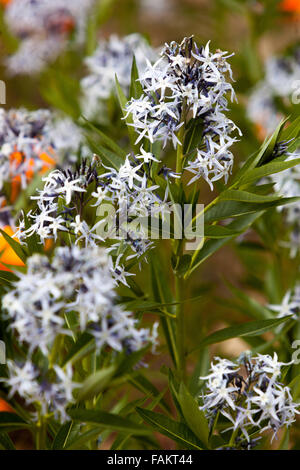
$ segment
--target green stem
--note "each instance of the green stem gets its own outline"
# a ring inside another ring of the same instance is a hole
[[[59,335],[55,338],[54,343],[50,354],[49,361],[49,369],[52,369],[54,365],[57,361],[57,358],[61,348],[62,343],[62,339],[63,339],[61,335]]]
[[[235,445],[236,438],[239,430],[238,428],[234,430],[233,430],[229,443],[230,448],[231,446],[234,447]]]
[[[181,174],[183,169],[183,158],[184,160],[183,149],[184,142],[185,126],[186,108],[186,104],[184,101],[182,109],[182,114],[181,123],[183,122],[184,123],[180,128],[177,135],[179,142],[180,140],[181,145],[177,145],[176,166],[176,173],[177,173]],[[181,180],[181,178],[177,178],[179,179],[176,179],[176,184],[180,186]]]
[[[37,424],[36,441],[36,450],[46,450],[46,431],[47,427],[45,419],[41,416],[40,417]]]
[[[184,382],[186,375],[185,345],[185,334],[184,311],[184,305],[183,301],[184,297],[184,279],[177,273],[175,268],[175,295],[177,304],[176,307],[176,323],[175,332],[177,360],[176,364],[177,366],[177,373],[180,380]],[[181,119],[181,123],[183,123],[179,129],[177,137],[181,144],[182,145],[177,145],[176,166],[176,173],[182,174],[183,168],[184,156],[183,151],[185,130],[186,128],[185,122],[186,116],[186,102],[184,101],[182,108]],[[179,262],[183,252],[184,240],[178,240],[174,254]],[[181,182],[181,178],[176,179],[176,183],[180,188]]]
[[[176,306],[176,342],[178,357],[178,368],[177,372],[179,377],[181,381],[185,382],[186,376],[186,365],[185,342],[185,332],[184,309],[184,302],[183,304],[184,296],[184,281],[182,277],[175,273],[175,284],[176,302],[179,302]]]
[[[183,152],[182,145],[178,145],[177,148],[176,165],[176,173],[177,173],[181,174],[182,170]],[[180,182],[180,178],[178,178],[177,180],[176,178],[176,182],[179,186]],[[183,129],[183,126],[182,127]],[[180,133],[179,134],[180,136]]]

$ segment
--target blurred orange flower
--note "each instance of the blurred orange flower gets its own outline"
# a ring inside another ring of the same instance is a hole
[[[10,0],[0,0],[0,4],[4,6],[4,7],[10,3],[12,1]]]
[[[23,163],[26,158],[23,153],[16,149],[10,156],[11,172],[11,182],[10,203],[15,202],[20,193],[22,180],[21,174],[14,174],[16,169]],[[5,264],[13,266],[24,266],[24,264],[7,242],[4,237],[0,234],[0,270],[5,271],[12,271],[9,267],[5,266]],[[43,174],[56,164],[54,150],[50,148],[42,152],[37,156],[43,163],[39,172]],[[25,176],[28,182],[34,177],[34,167],[35,163],[33,158],[29,158],[26,163],[26,167]],[[14,235],[14,231],[12,227],[8,222],[0,228],[10,236]],[[52,240],[49,240],[44,249],[49,250],[52,248]],[[2,207],[6,206],[6,201],[3,201]]]
[[[284,11],[294,13],[300,13],[300,0],[283,0],[281,3],[280,7],[282,11]]]
[[[300,21],[300,0],[283,0],[280,5],[280,8],[282,12],[288,14],[289,18],[289,20],[296,21]]]
[[[11,271],[8,267],[1,263],[1,262],[14,266],[24,266],[24,264],[22,260],[21,260],[10,246],[2,235],[0,235],[0,270],[5,271]],[[8,234],[10,236],[14,235],[14,230],[9,225],[5,225],[2,230]]]
[[[0,398],[0,412],[16,413],[15,412],[15,410],[4,400]]]
[[[55,165],[55,161],[54,154],[53,150],[49,147],[48,152],[44,152],[40,153],[39,158],[44,164],[41,169],[40,173],[44,173],[48,170]],[[16,175],[12,177],[11,197],[10,198],[11,202],[15,202],[19,194],[21,187],[21,175]],[[22,164],[24,157],[22,153],[16,150],[10,156],[10,161],[13,167],[17,167]],[[28,182],[33,178],[34,174],[34,159],[29,159],[27,163],[27,167],[26,176]],[[53,157],[49,154],[53,153]]]

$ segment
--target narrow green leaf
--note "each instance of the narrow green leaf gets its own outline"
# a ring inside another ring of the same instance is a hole
[[[226,226],[218,225],[204,225],[204,236],[207,238],[211,238],[215,239],[222,238],[237,236],[241,233],[240,231],[236,231],[231,229]]]
[[[16,450],[16,449],[13,443],[8,434],[0,432],[0,450],[1,448],[4,450]]]
[[[144,393],[148,393],[152,395],[153,397],[157,398],[160,394],[159,390],[157,389],[153,383],[148,380],[145,376],[141,374],[138,374],[133,377],[130,378],[130,383],[137,389],[143,392]],[[166,400],[161,400],[160,405],[165,411],[169,413],[170,411],[169,405],[164,401]]]
[[[297,118],[293,120],[289,126],[282,130],[281,137],[282,140],[285,141],[292,139],[296,139],[300,134],[300,117],[297,117]]]
[[[188,154],[198,147],[202,137],[203,133],[203,121],[201,117],[195,119],[191,119],[185,137],[183,147],[183,151],[184,155]]]
[[[91,428],[87,431],[75,436],[67,440],[64,449],[69,450],[73,450],[88,449],[88,443],[96,439],[100,436],[103,431],[103,427],[99,426]]]
[[[116,370],[116,366],[114,365],[107,368],[102,369],[91,375],[83,382],[82,386],[79,390],[78,397],[76,398],[80,401],[90,399],[97,395],[103,390],[108,387],[111,382],[112,377],[113,377]]]
[[[3,237],[20,259],[25,263],[26,263],[27,255],[20,244],[6,233],[6,232],[1,229],[0,228],[0,232]]]
[[[185,299],[181,301],[167,302],[158,302],[151,300],[140,300],[138,299],[121,301],[122,305],[128,310],[139,312],[152,311],[156,312],[161,309],[166,315],[174,318],[176,314],[171,314],[170,312],[166,312],[165,307],[172,307],[182,303],[193,302],[197,301],[203,296],[201,295],[194,297]],[[190,260],[190,256],[187,256],[186,260]]]
[[[8,271],[4,271],[0,270],[0,279],[9,282],[7,283],[15,282],[19,279],[18,278],[14,273]]]
[[[203,381],[201,381],[200,377],[206,376],[208,373],[210,365],[210,357],[209,350],[210,349],[206,348],[200,351],[200,353],[192,375],[190,381],[189,386],[189,390],[193,397],[194,396],[199,395],[199,391],[201,388],[201,384],[203,384]]]
[[[177,411],[178,418],[179,420],[184,422],[184,416],[178,399],[179,389],[179,384],[177,380],[174,375],[173,371],[170,368],[168,371],[168,382],[170,393],[171,393],[174,404]]]
[[[257,166],[261,166],[266,164],[273,160],[276,153],[274,153],[275,146],[281,139],[282,132],[284,127],[288,120],[288,118],[286,118],[282,120],[281,121],[270,138],[269,144],[266,149],[264,153],[260,159]]]
[[[191,264],[185,275],[187,277],[203,262],[217,251],[229,241],[233,239],[235,236],[214,240],[208,240],[200,250],[195,251],[192,260]],[[235,220],[226,226],[226,227],[231,229],[237,232],[242,232],[249,228],[254,221],[262,215],[262,212],[258,212],[253,214],[249,214],[239,217]]]
[[[159,413],[156,413],[152,411],[139,408],[137,408],[137,411],[142,418],[156,430],[177,442],[186,449],[202,450],[201,445],[197,438],[189,428],[183,423],[179,423]]]
[[[78,99],[80,92],[80,85],[79,80],[72,76],[71,74],[63,72],[53,65],[51,65],[44,71],[41,83],[40,90],[43,97],[48,103],[61,110],[76,120],[80,115],[80,107]]]
[[[274,133],[270,137],[266,138],[258,152],[255,153],[248,158],[240,170],[236,174],[234,177],[232,187],[236,187],[243,177],[250,171],[260,164],[263,160],[269,159],[273,151],[278,137],[281,131],[286,120],[283,121],[281,121]]]
[[[125,109],[128,101],[119,83],[117,76],[116,77],[116,84],[117,94],[122,113],[126,123],[131,144],[134,150],[135,146],[136,137],[134,129],[131,124],[133,123],[131,115],[129,115],[125,118],[126,113]]]
[[[116,154],[106,149],[99,144],[95,142],[87,135],[85,137],[91,150],[96,154],[100,156],[106,166],[111,166],[118,170],[124,162],[124,159],[123,159]]]
[[[279,450],[289,450],[290,436],[290,431],[287,427],[284,431],[284,433],[280,443],[278,451]]]
[[[64,365],[70,362],[73,364],[84,357],[95,349],[95,341],[91,334],[86,333],[82,333],[77,340],[71,348],[66,357],[63,364]]]
[[[268,202],[262,203],[256,203],[237,201],[229,200],[231,201],[221,201],[217,203],[208,209],[204,217],[205,223],[218,221],[233,217],[237,217],[246,214],[257,212],[268,209],[274,207],[280,206],[299,201],[299,198],[295,197],[281,198]]]
[[[130,94],[130,98],[133,98],[138,99],[143,93],[143,89],[141,84],[138,79],[139,79],[139,75],[136,62],[135,56],[133,56],[132,66],[131,71],[131,77]]]
[[[97,145],[99,155],[104,159],[106,164],[112,164],[114,168],[119,169],[124,163],[124,159],[123,159],[116,154],[110,151],[99,145]]]
[[[131,437],[131,435],[128,435],[124,438],[120,433],[109,450],[125,450],[127,446],[126,445],[128,441]],[[144,399],[135,400],[127,405],[123,411],[123,413],[126,409],[126,413],[133,411],[138,407],[142,405],[146,402],[149,397],[146,396]],[[147,409],[151,410],[159,406],[161,401],[163,401],[163,397],[168,389],[164,389],[148,406]],[[157,445],[156,438],[147,436],[146,440],[147,439],[152,439],[151,449],[156,448]],[[139,417],[137,422],[140,424],[144,421]]]
[[[285,322],[291,318],[288,315],[287,317],[249,322],[225,328],[217,331],[200,341],[200,344],[193,352],[212,344],[218,343],[232,338],[249,336],[253,336],[260,335]]]
[[[94,51],[97,46],[98,40],[98,32],[101,25],[107,21],[113,12],[113,7],[116,1],[117,0],[101,0],[101,2],[95,2],[93,9],[92,14],[88,15],[88,20],[86,36],[86,56],[92,55]]]
[[[151,281],[153,294],[154,299],[159,302],[163,303],[173,301],[172,296],[167,286],[166,277],[163,271],[161,261],[158,260],[157,257],[152,254],[150,258],[151,277]],[[174,325],[168,317],[168,315],[164,316],[166,317],[161,317],[161,323],[162,327],[170,354],[175,365],[178,361],[175,343],[175,338]],[[169,310],[165,309],[166,313]],[[158,282],[159,279],[162,282]]]
[[[198,405],[183,383],[181,382],[178,397],[184,417],[188,425],[195,435],[204,443],[205,447],[208,447],[209,429],[208,423],[203,411],[200,410]]]
[[[1,433],[5,428],[5,430],[22,429],[29,427],[30,427],[30,425],[24,421],[21,417],[14,413],[4,412],[0,412],[0,429]]]
[[[105,145],[123,160],[124,160],[126,156],[126,152],[113,140],[109,137],[97,127],[94,125],[83,116],[82,117],[86,123],[91,129],[97,133]]]
[[[123,304],[125,309],[140,312],[156,312],[159,310],[164,309],[164,307],[166,307],[176,305],[176,302],[168,303],[162,303],[149,300],[133,300],[131,301],[127,301]],[[174,317],[174,315],[168,312],[164,313],[169,317]]]
[[[143,358],[150,347],[150,345],[147,346],[139,350],[135,351],[128,355],[129,354],[124,354],[124,355],[121,360],[117,367],[115,372],[115,376],[119,376],[130,372],[135,365]]]
[[[248,184],[275,173],[277,173],[293,167],[300,163],[300,158],[294,158],[296,159],[285,161],[277,161],[275,160],[269,163],[257,168],[255,168],[246,173],[239,181],[239,185],[243,185]]]
[[[262,195],[240,190],[230,190],[230,189],[222,192],[219,197],[219,200],[228,200],[245,202],[256,203],[264,203],[271,202],[279,200],[282,196],[274,195]],[[254,190],[256,189],[255,187]]]
[[[73,409],[67,412],[74,421],[79,421],[82,423],[88,423],[95,424],[104,429],[126,433],[130,433],[136,435],[145,435],[149,434],[149,430],[143,426],[136,423],[130,420],[116,415],[111,413],[95,410]]]
[[[54,450],[63,449],[65,446],[73,425],[72,421],[67,421],[69,422],[64,423],[59,429],[53,441],[52,445],[52,449]]]

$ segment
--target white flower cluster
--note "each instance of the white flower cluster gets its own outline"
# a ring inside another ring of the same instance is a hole
[[[298,321],[300,317],[300,283],[294,289],[287,292],[282,300],[281,304],[276,305],[272,304],[268,305],[269,309],[275,312],[278,318],[281,318],[287,316],[292,316],[290,317]]]
[[[230,66],[226,60],[230,56],[226,52],[218,51],[211,53],[209,49],[209,43],[204,47],[198,47],[192,38],[185,38],[181,44],[174,42],[165,45],[161,53],[161,58],[152,65],[149,62],[145,72],[139,77],[144,93],[137,99],[131,99],[126,106],[126,116],[131,115],[133,120],[133,126],[139,135],[135,143],[147,138],[152,143],[158,140],[163,141],[164,146],[171,140],[174,146],[184,145],[178,135],[182,128],[187,126],[191,119],[197,120],[198,125],[203,126],[202,140],[197,149],[191,149],[192,158],[186,168],[195,175],[190,182],[202,177],[213,187],[213,182],[223,177],[227,180],[233,164],[233,155],[228,149],[237,139],[229,136],[233,130],[239,130],[231,120],[226,117],[224,113],[227,109],[226,93],[230,92],[232,101],[235,96],[233,88],[226,80],[226,74],[232,79],[232,74]]]
[[[276,353],[272,356],[259,354],[253,357],[249,354],[243,354],[237,363],[216,357],[215,362],[211,364],[210,374],[200,378],[206,381],[206,393],[202,396],[203,404],[200,408],[206,412],[212,424],[219,413],[232,423],[231,429],[237,433],[236,445],[242,437],[246,440],[246,444],[251,442],[250,436],[257,432],[261,433],[266,430],[273,430],[273,439],[280,428],[291,425],[295,420],[295,415],[300,412],[296,410],[300,405],[293,402],[290,389],[279,382],[282,367],[288,365],[279,361]]]
[[[55,418],[64,423],[68,418],[66,408],[74,403],[73,390],[81,385],[73,381],[73,372],[71,364],[67,364],[64,369],[54,364],[52,371],[40,369],[28,359],[25,363],[20,363],[10,360],[7,361],[8,373],[8,377],[0,379],[9,389],[9,398],[17,394],[23,398],[27,405],[37,405],[40,412],[33,412],[33,418],[38,419],[39,415],[46,415],[53,414]]]
[[[112,265],[113,274],[116,280],[126,284],[126,273],[121,262],[122,257],[129,259],[142,256],[152,244],[147,238],[148,232],[140,224],[133,222],[140,217],[157,216],[162,215],[168,210],[168,203],[162,200],[155,191],[160,187],[151,183],[151,179],[144,167],[150,172],[150,168],[153,161],[157,161],[152,153],[145,151],[141,146],[140,155],[132,156],[127,156],[124,163],[119,169],[102,167],[109,171],[99,175],[94,164],[89,165],[85,162],[78,166],[76,171],[56,169],[42,179],[45,183],[43,189],[39,191],[39,195],[31,198],[37,200],[37,211],[27,213],[32,225],[25,229],[25,224],[22,220],[16,234],[20,241],[35,234],[39,236],[42,243],[48,238],[57,239],[59,232],[66,232],[75,237],[75,244],[84,243],[85,246],[94,246],[109,238],[118,240],[108,249],[113,255],[115,251],[118,257]],[[95,224],[90,224],[85,217],[85,208],[95,209]],[[115,224],[118,216],[119,225]],[[169,169],[163,168],[164,173]],[[170,176],[177,176],[171,172]]]
[[[121,38],[115,35],[111,35],[108,40],[101,40],[96,50],[93,55],[85,59],[85,63],[88,69],[89,73],[81,82],[81,86],[83,91],[82,106],[84,115],[89,118],[99,118],[99,106],[101,110],[102,101],[108,99],[115,89],[115,77],[117,76],[119,82],[125,93],[127,94],[129,90],[131,79],[131,72],[133,56],[135,56],[137,68],[141,74],[144,71],[147,64],[146,60],[153,62],[157,57],[155,52],[141,35],[137,34],[132,34]]]
[[[55,163],[73,160],[78,151],[83,139],[79,129],[69,118],[61,118],[44,109],[33,111],[28,111],[25,109],[13,109],[6,111],[0,108],[0,190],[2,189],[5,182],[10,182],[17,178],[20,182],[23,189],[35,173],[46,169],[50,169]]]
[[[108,257],[104,249],[98,248],[81,248],[73,246],[56,248],[52,262],[44,255],[34,255],[27,260],[28,269],[26,274],[19,273],[19,280],[14,284],[14,288],[3,297],[2,306],[6,311],[10,326],[18,335],[18,340],[28,345],[29,354],[38,349],[47,357],[58,335],[71,335],[72,333],[67,324],[65,314],[71,311],[77,313],[77,323],[71,326],[79,331],[90,333],[95,339],[98,350],[108,346],[116,351],[124,351],[128,354],[143,347],[150,342],[155,343],[156,333],[155,325],[152,337],[149,329],[138,329],[134,318],[120,306],[115,304],[116,296],[114,289],[115,285],[111,275]]]
[[[39,72],[48,63],[54,61],[65,48],[72,33],[77,43],[83,41],[84,37],[87,17],[95,0],[41,0],[37,1],[27,0],[11,0],[6,7],[5,16],[5,20],[11,32],[17,36],[21,41],[20,45],[16,53],[7,60],[7,64],[11,74],[30,74]]]
[[[82,241],[87,246],[96,246],[96,241],[103,240],[96,232],[99,222],[91,228],[81,215],[85,205],[84,197],[88,187],[94,183],[97,188],[98,176],[94,166],[88,165],[85,161],[78,166],[74,172],[69,169],[63,170],[56,169],[43,178],[44,184],[43,189],[38,191],[40,195],[31,197],[37,200],[37,208],[35,212],[29,211],[27,215],[31,224],[26,230],[24,220],[20,221],[18,230],[15,235],[21,242],[26,238],[31,236],[37,234],[43,244],[46,239],[53,238],[56,240],[59,232],[67,232],[75,236],[76,245]]]
[[[164,216],[169,211],[169,207],[168,203],[160,198],[157,191],[159,186],[151,183],[151,180],[144,168],[150,169],[152,163],[158,161],[151,152],[146,152],[141,146],[139,155],[127,155],[125,162],[118,170],[111,168],[107,168],[109,171],[99,176],[100,185],[98,187],[96,192],[92,194],[96,199],[95,205],[98,206],[105,200],[111,202],[116,208],[116,212],[119,222],[119,232],[115,238],[121,239],[110,247],[110,251],[120,253],[128,246],[132,254],[127,255],[126,260],[136,257],[142,256],[154,243],[147,239],[148,235],[148,227],[138,223],[137,221],[145,219],[149,216],[154,217]]]
[[[276,99],[280,98],[284,100],[285,105],[290,106],[290,97],[296,90],[297,82],[299,85],[300,75],[300,50],[297,48],[294,54],[286,57],[271,57],[266,61],[265,68],[265,75],[264,80],[259,83],[250,95],[247,108],[247,112],[249,117],[260,129],[263,137],[267,134],[273,133],[283,116],[276,103]]]

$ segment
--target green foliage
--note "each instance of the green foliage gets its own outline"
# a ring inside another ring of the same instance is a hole
[[[36,447],[55,450],[96,449],[109,442],[112,450],[161,448],[161,435],[171,439],[178,449],[201,450],[236,447],[235,432],[223,432],[226,426],[217,412],[213,423],[200,408],[204,382],[200,378],[209,373],[211,353],[227,355],[222,343],[233,338],[243,338],[253,353],[276,354],[289,364],[294,350],[292,344],[300,335],[299,323],[291,314],[281,317],[268,305],[281,303],[284,296],[299,283],[299,253],[293,258],[289,257],[288,236],[292,229],[285,226],[284,215],[288,207],[299,202],[299,197],[285,197],[274,190],[273,176],[299,166],[300,158],[289,158],[300,146],[300,119],[297,107],[282,102],[280,110],[285,116],[272,134],[260,143],[242,105],[232,104],[232,115],[245,134],[236,145],[234,173],[226,184],[216,180],[211,194],[201,179],[189,186],[185,169],[187,162],[195,157],[197,148],[204,148],[205,136],[202,114],[194,119],[191,109],[181,116],[183,125],[177,135],[183,143],[174,150],[158,141],[150,142],[144,137],[138,144],[131,114],[125,117],[128,100],[140,98],[143,92],[137,59],[134,55],[127,89],[116,73],[114,91],[99,107],[99,123],[85,118],[82,112],[82,93],[80,82],[84,72],[83,54],[92,55],[97,46],[99,27],[106,31],[111,30],[110,18],[121,23],[120,30],[130,32],[137,23],[134,13],[137,2],[99,1],[88,19],[84,46],[68,50],[37,77],[11,79],[17,102],[32,106],[32,93],[38,106],[48,105],[68,116],[82,131],[89,154],[87,162],[92,164],[99,182],[107,168],[120,169],[128,155],[140,154],[140,145],[160,160],[141,166],[151,185],[156,186],[160,201],[177,204],[168,241],[162,238],[166,235],[163,217],[159,218],[154,249],[137,258],[125,257],[125,271],[135,275],[126,278],[127,284],[117,286],[116,304],[133,313],[137,325],[142,327],[158,321],[160,325],[157,351],[154,355],[149,345],[136,351],[112,351],[108,346],[98,350],[90,331],[82,331],[75,310],[64,313],[69,334],[57,336],[48,358],[40,351],[32,353],[31,359],[51,376],[55,365],[65,368],[71,365],[75,381],[80,384],[74,393],[75,401],[67,409],[67,420],[61,425],[52,412],[44,417],[38,401],[28,406],[16,398],[11,398],[6,387],[1,385],[1,397],[11,403],[15,412],[0,412],[0,449],[15,450],[15,432],[30,431]],[[264,76],[259,47],[261,37],[273,27],[278,16],[278,2],[241,2],[234,0],[215,0],[209,7],[218,14],[208,22],[215,43],[218,33],[226,46],[229,17],[241,18],[246,34],[232,63],[237,70],[237,92],[246,103],[249,89]],[[76,239],[75,234],[61,232],[47,252],[36,232],[21,244],[0,228],[1,237],[26,266],[19,268],[1,260],[4,250],[0,254],[0,279],[0,297],[10,291],[19,279],[18,272],[25,273],[28,257],[38,253],[51,259],[54,247],[73,245]],[[22,211],[25,231],[31,227],[37,203],[30,198],[44,185],[42,178],[49,173],[37,173],[20,192],[15,202],[10,203],[11,186],[3,185],[3,195],[7,200],[12,219]],[[184,205],[191,203],[192,220],[188,230],[196,232],[196,222],[203,217],[204,233],[196,233],[198,246],[193,252],[186,251],[186,239],[175,238],[175,226],[182,221]],[[5,340],[9,360],[27,360],[28,349],[8,327],[7,316],[2,308],[0,322],[0,338]],[[300,401],[300,365],[285,366],[281,381],[289,386],[294,400]],[[73,200],[81,220],[85,218],[93,224],[99,221],[96,208],[89,203],[94,186],[88,189],[85,201]],[[278,449],[285,450],[300,446],[296,425],[284,430],[278,443]],[[6,54],[17,50],[18,42],[9,31],[0,13],[0,25],[5,44],[0,46]],[[169,167],[181,173],[180,178],[168,178],[164,173]],[[80,148],[76,163],[80,164],[86,156]],[[0,365],[0,376],[5,377],[8,371],[6,365]],[[197,203],[208,201],[201,212],[196,212]],[[186,9],[185,2],[177,2],[180,13]],[[37,421],[32,419],[31,408],[37,409]],[[103,242],[103,247],[111,249],[112,240]],[[141,218],[141,225],[146,226],[149,216]],[[124,250],[121,243],[114,260]],[[60,201],[59,211],[65,210],[64,202]],[[270,446],[265,438],[260,447]],[[58,160],[57,167],[63,167],[66,163]],[[236,265],[238,272],[235,278],[233,272]]]
[[[144,410],[137,407],[137,411],[142,418],[149,424],[151,425],[153,429],[158,431],[170,438],[185,448],[185,449],[202,450],[200,441],[197,438],[192,432],[185,424],[176,422],[173,420],[159,413],[156,413],[149,410]]]
[[[288,321],[289,317],[283,317],[285,318],[269,319],[245,323],[241,325],[233,326],[217,331],[200,341],[199,349],[207,347],[209,345],[218,343],[232,338],[239,337],[247,337],[260,335],[285,322]]]
[[[101,428],[106,429],[113,431],[119,431],[123,433],[128,433],[138,435],[145,435],[149,434],[149,430],[143,426],[139,425],[134,422],[111,413],[94,410],[74,409],[69,412],[70,417],[75,421],[84,422],[94,424]]]

